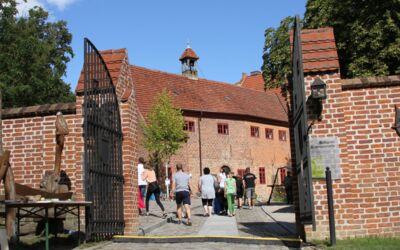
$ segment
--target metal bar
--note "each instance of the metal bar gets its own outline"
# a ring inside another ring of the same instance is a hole
[[[49,250],[49,232],[48,215],[48,209],[46,206],[45,211],[45,249],[48,250]]]
[[[78,223],[77,221],[78,225],[78,247],[80,244],[80,207],[79,205],[77,206],[78,210],[77,216],[78,218]]]
[[[335,246],[336,244],[336,239],[335,224],[334,211],[333,196],[332,183],[331,172],[329,168],[330,167],[326,167],[326,172],[325,170],[326,178],[327,195],[328,203],[329,222],[330,238],[330,244],[331,246]]]
[[[17,208],[17,242],[19,242],[20,238],[19,240],[20,232],[20,218],[21,220],[20,215],[20,208]]]

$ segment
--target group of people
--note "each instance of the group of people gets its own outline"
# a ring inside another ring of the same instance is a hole
[[[204,168],[203,172],[203,176],[201,176],[199,183],[199,190],[201,194],[202,202],[206,216],[211,216],[213,208],[216,214],[234,216],[235,214],[235,199],[237,202],[237,208],[241,209],[243,205],[244,194],[249,208],[252,209],[254,206],[256,176],[250,172],[250,168],[246,168],[245,174],[242,179],[239,175],[235,175],[228,166],[225,165],[220,168],[220,173],[214,177],[210,172],[210,168]]]
[[[157,181],[156,174],[153,168],[149,165],[144,163],[144,159],[140,156],[138,166],[139,200],[139,213],[143,215],[142,210],[145,207],[147,216],[149,215],[149,200],[153,194],[157,204],[160,208],[163,214],[162,217],[166,219],[167,214],[163,205],[160,199],[161,190],[160,186]],[[182,211],[184,206],[187,220],[185,225],[192,226],[191,217],[191,212],[190,208],[191,202],[190,198],[191,194],[191,188],[190,190],[191,183],[191,179],[190,175],[184,172],[182,164],[178,163],[176,166],[176,172],[174,176],[171,188],[170,196],[176,200],[177,208],[177,212],[178,224],[182,224]],[[145,205],[144,207],[143,201],[141,202],[142,197],[146,197],[145,200]]]

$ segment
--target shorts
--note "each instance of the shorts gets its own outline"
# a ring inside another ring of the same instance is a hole
[[[255,188],[246,188],[246,197],[249,198],[255,198]]]
[[[190,197],[190,193],[187,191],[179,191],[175,193],[175,196],[176,204],[179,205],[183,203],[184,205],[188,204],[186,205],[191,205]]]
[[[204,206],[208,205],[206,206],[212,206],[213,200],[214,199],[202,199],[202,205]]]

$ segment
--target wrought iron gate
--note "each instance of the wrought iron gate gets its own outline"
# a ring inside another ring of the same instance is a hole
[[[300,220],[302,224],[314,224],[313,190],[312,189],[312,173],[311,169],[309,145],[308,132],[307,115],[304,82],[301,41],[301,34],[299,17],[296,17],[294,26],[293,45],[293,59],[292,63],[293,77],[292,98],[294,142],[295,148],[295,166],[297,175],[299,196]]]
[[[100,54],[93,44],[85,37],[84,44],[84,102],[83,106],[84,122],[84,144],[85,194],[87,200],[92,201],[92,205],[86,209],[86,233],[88,238],[95,240],[108,239],[117,234],[123,234],[124,228],[123,203],[123,180],[122,157],[122,136],[120,116],[118,102],[114,86],[105,62]]]

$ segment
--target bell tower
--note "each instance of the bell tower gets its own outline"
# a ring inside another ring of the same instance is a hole
[[[182,74],[190,79],[197,80],[198,78],[197,65],[197,61],[199,58],[195,52],[190,48],[190,45],[187,45],[187,47],[184,51],[179,59],[181,61],[182,67]]]

